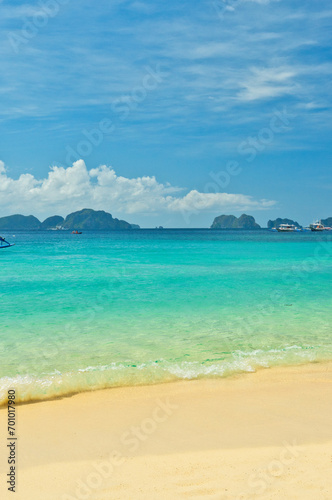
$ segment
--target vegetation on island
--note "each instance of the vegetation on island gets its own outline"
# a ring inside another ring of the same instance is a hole
[[[131,224],[123,220],[121,220],[112,217],[112,215],[104,211],[95,211],[91,209],[84,209],[79,211],[69,214],[66,218],[62,225],[64,229],[68,229],[71,230],[75,229],[80,230],[109,230],[132,229]]]
[[[18,214],[0,218],[0,230],[25,230],[29,231],[34,230],[38,230],[41,224],[39,220],[35,217],[31,215],[27,216]]]
[[[42,230],[56,229],[56,227],[58,227],[62,225],[64,221],[64,218],[60,216],[51,216],[44,220],[40,225],[39,229]]]

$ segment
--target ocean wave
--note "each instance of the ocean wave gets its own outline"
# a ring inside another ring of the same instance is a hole
[[[244,351],[238,350],[233,352],[228,360],[207,359],[201,362],[195,361],[183,361],[177,362],[161,359],[145,363],[135,364],[128,362],[113,362],[107,365],[84,367],[62,373],[58,370],[38,375],[17,375],[13,377],[4,377],[0,379],[0,405],[6,404],[8,389],[15,389],[18,402],[24,402],[39,401],[72,395],[77,393],[115,387],[145,385],[169,382],[179,380],[190,380],[208,378],[225,377],[242,373],[251,373],[261,368],[267,368],[277,366],[294,365],[327,360],[332,357],[322,356],[317,347],[292,345],[277,349]]]

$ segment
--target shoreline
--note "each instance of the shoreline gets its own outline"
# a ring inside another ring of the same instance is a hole
[[[262,371],[296,369],[300,369],[316,365],[332,365],[332,360],[323,359],[321,360],[305,361],[295,364],[285,364],[270,366],[255,366],[254,369],[246,371],[238,371],[226,373],[222,375],[206,375],[190,378],[177,378],[175,377],[163,380],[158,380],[154,382],[148,382],[144,381],[129,385],[119,385],[95,387],[91,389],[87,388],[72,390],[58,394],[53,390],[49,396],[44,392],[43,397],[26,394],[24,394],[23,399],[18,400],[16,396],[16,402],[17,406],[27,405],[31,404],[42,403],[70,398],[83,394],[96,393],[94,392],[121,389],[126,389],[144,387],[161,386],[171,384],[177,384],[181,383],[226,380],[230,380],[242,377],[251,376]],[[7,388],[1,391],[0,411],[7,406],[7,400],[5,396]],[[19,390],[15,386],[14,378],[12,383],[8,389],[15,388],[19,395]],[[24,388],[24,392],[28,389]]]
[[[161,499],[209,498],[221,500],[244,500],[254,498],[329,499],[332,495],[332,481],[330,474],[332,435],[330,420],[332,409],[331,386],[332,382],[332,362],[326,363],[312,363],[300,366],[271,368],[225,378],[183,381],[155,385],[104,389],[32,404],[22,404],[17,407],[18,458],[16,499],[20,500],[127,499]],[[6,450],[0,449],[1,478],[7,473]],[[0,409],[0,429],[6,429],[6,408]],[[11,492],[5,490],[3,479],[0,486],[0,498],[10,498]]]

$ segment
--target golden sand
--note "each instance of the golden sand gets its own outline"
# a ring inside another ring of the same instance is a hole
[[[332,500],[332,364],[312,364],[301,367],[270,369],[227,379],[192,381],[141,387],[109,389],[46,402],[17,406],[17,479],[15,495],[8,491],[5,478],[8,471],[6,441],[7,409],[0,410],[0,471],[1,475],[0,498],[20,500],[65,500],[208,499],[214,500],[281,499],[299,499]]]

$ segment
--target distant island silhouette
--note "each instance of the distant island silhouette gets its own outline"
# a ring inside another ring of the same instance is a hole
[[[261,229],[261,225],[257,224],[253,216],[243,214],[238,218],[233,215],[222,215],[215,218],[212,225],[211,224],[211,229]]]
[[[37,218],[32,215],[27,216],[19,214],[12,215],[4,217],[0,217],[0,231],[27,231],[50,230],[106,231],[119,230],[137,230],[141,229],[139,225],[115,218],[109,213],[103,210],[84,209],[70,213],[65,218],[58,215],[51,216],[47,218],[42,222]],[[254,216],[243,214],[239,217],[232,215],[222,215],[215,217],[210,229],[214,230],[223,229],[240,229],[255,230],[264,229],[256,222]],[[282,224],[291,224],[301,229],[303,227],[297,222],[287,218],[278,218],[274,220],[267,221],[267,229],[273,229],[277,228]],[[321,220],[324,226],[332,227],[332,217]],[[165,229],[161,226],[158,226],[154,229]]]
[[[81,230],[124,230],[139,229],[140,226],[126,222],[126,221],[113,218],[111,214],[104,211],[97,211],[90,209],[84,209],[79,211],[71,213],[65,218],[56,215],[49,217],[42,222],[32,215],[26,216],[18,214],[0,218],[0,230],[25,230],[29,231],[34,230]]]

